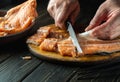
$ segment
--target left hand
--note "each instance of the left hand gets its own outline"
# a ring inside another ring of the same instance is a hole
[[[89,25],[85,30],[88,31],[88,30],[92,30],[92,35],[98,38],[103,39],[113,39],[119,36],[120,34],[120,0],[106,0],[98,9],[95,16],[94,16]]]

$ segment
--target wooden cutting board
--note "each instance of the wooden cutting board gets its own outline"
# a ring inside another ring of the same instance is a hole
[[[93,65],[93,63],[97,64],[95,63],[113,62],[113,61],[118,62],[120,59],[120,52],[118,52],[110,54],[101,54],[103,53],[99,54],[90,56],[84,56],[79,58],[75,58],[66,56],[61,56],[60,54],[53,52],[49,52],[41,50],[40,50],[38,46],[32,44],[28,44],[29,49],[31,53],[41,59],[46,60],[51,62],[52,61],[54,62],[71,63],[69,64],[74,63],[72,64],[79,63],[77,64],[85,63],[83,64],[88,63],[92,63]],[[48,14],[44,14],[44,15],[39,17],[38,20],[36,20],[34,28],[35,27],[34,29],[37,30],[39,27],[51,24],[52,23],[54,23],[53,19],[48,16]],[[85,26],[78,25],[78,26],[76,24],[76,27],[80,27],[82,28],[79,28],[79,31],[82,31]],[[36,32],[35,30],[34,32]]]
[[[41,50],[40,49],[38,46],[32,44],[28,44],[28,46],[31,52],[36,56],[42,59],[51,61],[64,62],[71,63],[69,62],[76,63],[95,63],[100,62],[98,63],[103,62],[115,60],[117,59],[117,61],[120,57],[120,52],[115,52],[111,54],[100,53],[95,55],[92,55],[88,56],[88,55],[76,58],[74,57],[63,56],[58,53],[45,51]]]

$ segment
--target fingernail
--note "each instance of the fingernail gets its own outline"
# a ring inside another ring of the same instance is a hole
[[[88,31],[89,30],[89,26],[88,25],[85,29],[85,31]]]
[[[88,31],[92,29],[89,29],[93,26],[90,24],[86,27],[85,31]]]
[[[86,31],[88,31],[86,27],[85,30]]]

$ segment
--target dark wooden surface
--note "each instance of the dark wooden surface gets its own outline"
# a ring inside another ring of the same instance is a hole
[[[0,45],[0,82],[120,82],[120,61],[113,62],[113,61],[108,62],[100,64],[95,64],[91,65],[87,64],[86,65],[82,64],[77,65],[77,66],[73,64],[74,65],[66,64],[54,63],[45,61],[36,57],[32,54],[29,51],[27,46],[25,42],[27,37],[23,38],[14,42],[4,45]],[[37,20],[33,30],[31,31],[34,32],[35,32],[38,27],[53,23],[53,21],[46,11],[46,8],[47,4],[43,5],[45,6],[39,6],[38,10],[39,14],[39,19]],[[77,22],[76,24],[79,25],[83,25],[88,23],[91,18],[88,19],[84,16],[88,14],[89,13],[85,13],[83,17],[87,19],[88,20],[86,20],[81,17],[78,20],[81,20],[80,23]],[[30,60],[23,60],[22,57],[24,56],[28,56],[28,55],[32,56],[32,59]],[[12,7],[12,5],[9,6],[0,9],[8,9]],[[85,11],[88,12],[90,11]],[[91,17],[93,16],[92,14]],[[92,13],[94,13],[93,11]],[[81,19],[83,19],[82,21]]]

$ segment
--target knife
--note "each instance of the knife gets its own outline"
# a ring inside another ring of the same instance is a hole
[[[73,28],[71,22],[67,21],[67,25],[68,29],[67,29],[69,33],[71,38],[74,45],[74,47],[75,45],[78,52],[79,53],[83,53],[83,52],[77,38]]]

